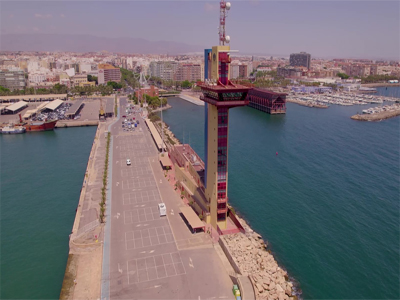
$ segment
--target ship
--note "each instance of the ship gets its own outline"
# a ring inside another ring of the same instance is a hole
[[[20,122],[21,123],[16,125],[24,126],[27,132],[30,131],[49,131],[54,130],[56,124],[58,120],[53,120],[37,121],[23,122],[22,117],[21,119],[21,114],[19,114]]]
[[[57,120],[45,120],[47,121],[43,121],[29,122],[25,124],[24,125],[26,129],[26,131],[49,131],[54,130]]]

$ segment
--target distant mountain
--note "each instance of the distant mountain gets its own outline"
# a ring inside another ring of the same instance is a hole
[[[100,37],[89,35],[59,34],[4,34],[0,36],[0,51],[48,51],[89,52],[107,50],[105,51],[113,52],[151,54],[182,54],[190,52],[200,52],[205,47],[184,44],[184,43],[164,41],[156,41],[154,42],[139,38],[114,38]]]

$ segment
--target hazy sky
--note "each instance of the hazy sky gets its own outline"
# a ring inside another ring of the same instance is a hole
[[[311,53],[313,57],[355,57],[400,59],[400,1],[271,1],[251,0],[233,1],[227,20],[227,34],[231,36],[231,48],[240,50],[240,53],[260,53],[270,55],[287,55],[293,52],[305,51]],[[6,1],[0,0],[1,33],[55,33],[88,34],[104,37],[128,37],[143,38],[153,41],[161,40],[170,41],[177,41],[199,46],[199,53],[203,48],[218,44],[219,1],[83,1]]]

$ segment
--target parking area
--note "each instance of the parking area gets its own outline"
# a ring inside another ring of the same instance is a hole
[[[160,216],[159,203],[170,201],[170,197],[162,190],[160,195],[161,186],[167,187],[163,173],[159,167],[157,151],[151,136],[144,122],[140,122],[136,131],[127,133],[122,130],[121,123],[117,122],[112,128],[113,141],[112,200],[110,255],[108,278],[104,279],[109,281],[109,293],[102,295],[107,299],[198,299],[215,298],[224,299],[231,295],[231,283],[228,275],[221,274],[221,263],[210,243],[200,239],[190,241],[186,240],[190,233],[177,212],[177,208],[172,209],[167,203],[167,216]],[[185,250],[178,249],[176,238],[179,243]],[[174,196],[178,198],[172,188],[168,186]],[[131,165],[127,166],[126,161],[129,157]],[[175,224],[171,229],[171,223]]]
[[[137,209],[132,210],[124,211],[124,223],[127,224],[137,223],[142,222],[153,221],[159,219],[160,217],[157,207],[153,206],[149,207]]]
[[[129,232],[125,233],[126,250],[133,249],[137,249],[146,247],[151,246],[155,246],[170,243],[174,243],[174,240],[171,229],[167,226],[160,226],[158,227],[148,228],[140,230],[136,230]]]
[[[141,283],[149,281],[171,277],[186,274],[186,272],[179,253],[175,252],[171,253],[132,260],[127,262],[128,278],[128,284],[137,283]]]
[[[123,203],[124,205],[137,204],[142,204],[155,201],[155,203],[160,203],[160,197],[157,191],[151,190],[153,191],[141,191],[133,193],[129,193],[123,194]]]

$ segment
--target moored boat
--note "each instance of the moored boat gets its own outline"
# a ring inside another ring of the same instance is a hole
[[[49,131],[54,130],[57,120],[50,120],[46,121],[42,121],[32,122],[25,123],[26,131]]]
[[[39,121],[35,121],[23,122],[21,115],[22,114],[19,114],[20,122],[18,125],[24,126],[26,129],[26,131],[49,131],[54,130],[56,124],[58,120],[51,120]]]
[[[18,134],[25,133],[26,130],[25,127],[21,126],[6,126],[2,128],[1,129],[1,133],[4,134]]]

